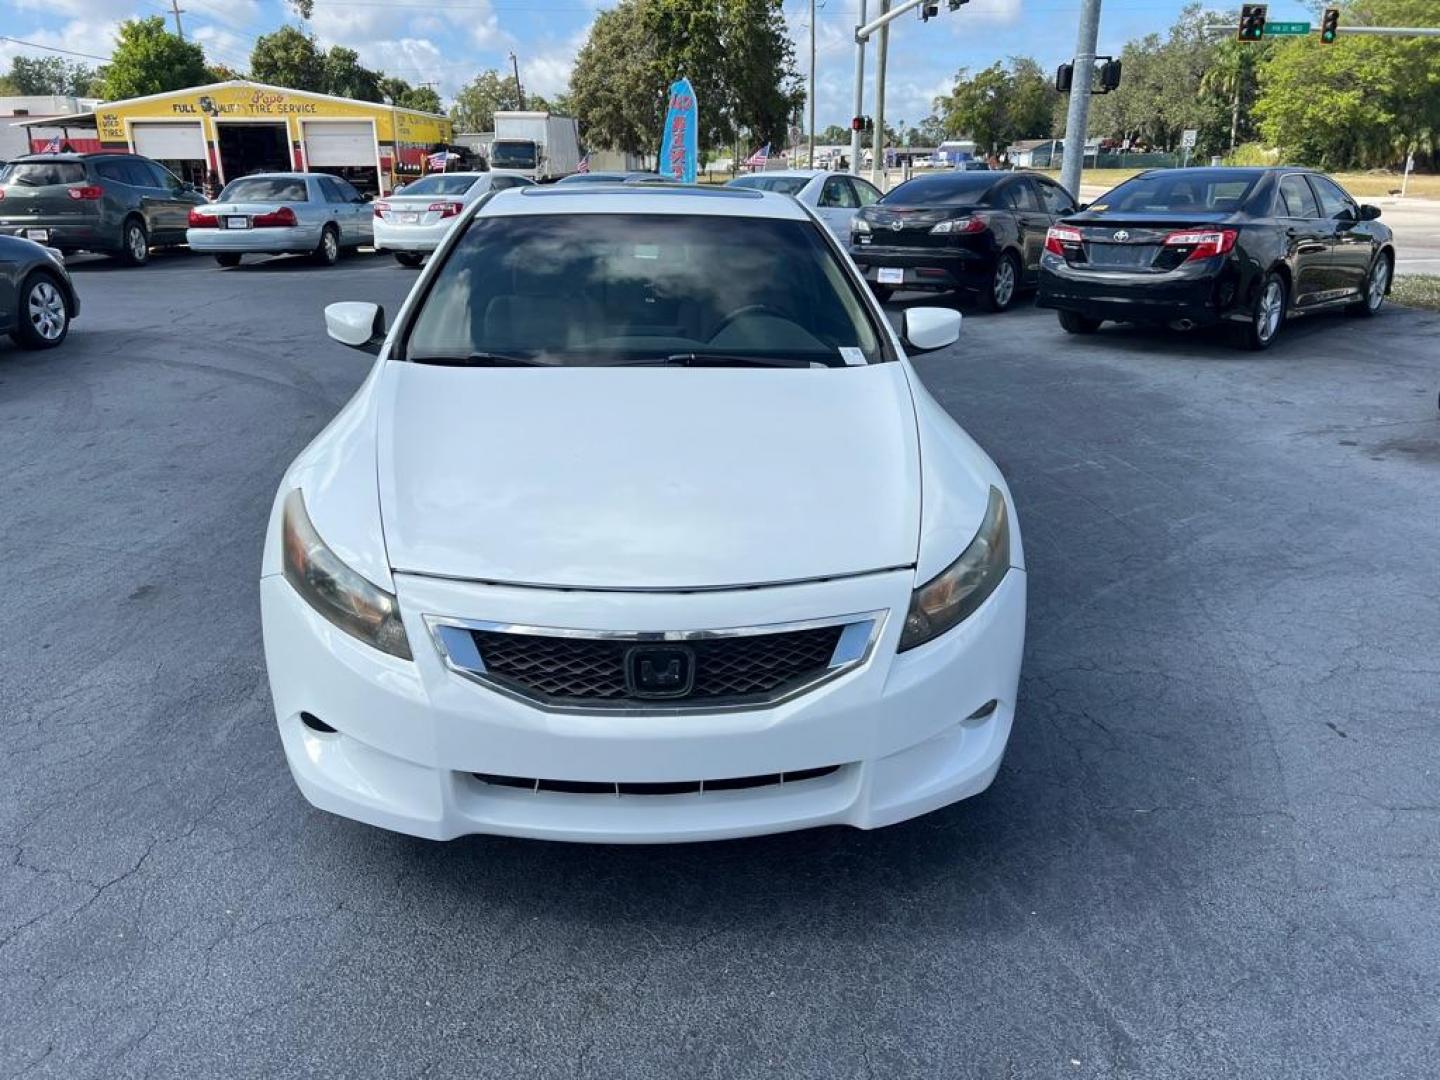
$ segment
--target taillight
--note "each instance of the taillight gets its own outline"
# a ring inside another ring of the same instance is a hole
[[[391,210],[390,203],[383,201],[378,201],[373,204],[374,216],[379,218]]]
[[[439,212],[442,218],[446,218],[456,216],[460,213],[461,208],[461,204],[453,202],[436,202],[429,205],[428,210],[431,212]]]
[[[930,229],[930,234],[970,234],[982,232],[987,228],[986,223],[982,219],[973,217],[964,217],[942,221]]]
[[[201,211],[199,208],[193,207],[189,209],[188,224],[190,228],[218,228],[218,216]]]
[[[0,188],[0,200],[3,200],[5,197],[5,193],[3,189],[4,188]]]
[[[67,189],[68,196],[73,200],[80,201],[93,201],[101,199],[104,193],[102,187],[95,185],[83,185],[76,187],[71,187]]]
[[[1045,251],[1062,256],[1066,253],[1064,245],[1080,246],[1084,240],[1078,229],[1058,225],[1048,228],[1045,240]]]
[[[294,227],[297,223],[297,219],[293,210],[285,205],[273,211],[255,215],[252,219],[252,226],[257,228],[264,227]]]
[[[1207,258],[1227,253],[1233,249],[1237,238],[1237,230],[1231,229],[1209,231],[1191,231],[1175,232],[1167,235],[1162,244],[1167,247],[1185,247],[1192,248],[1185,261]]]

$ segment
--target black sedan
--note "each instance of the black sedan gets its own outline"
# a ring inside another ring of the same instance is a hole
[[[1042,263],[1038,305],[1057,309],[1062,327],[1072,333],[1092,333],[1106,320],[1164,324],[1180,329],[1223,322],[1233,325],[1239,343],[1254,350],[1268,347],[1288,316],[1339,307],[1360,315],[1377,314],[1390,287],[1395,257],[1391,229],[1378,222],[1379,208],[1358,204],[1332,178],[1298,167],[1169,169],[1146,172],[1116,187],[1083,212],[1067,218],[1049,231]]]
[[[850,250],[854,259],[882,302],[896,289],[940,291],[965,290],[977,292],[982,306],[996,312],[1011,306],[1019,292],[1035,283],[1047,230],[1058,217],[1074,213],[1075,203],[1063,188],[1039,174],[957,170],[919,176],[894,188],[878,202],[860,210],[852,221]]]
[[[0,234],[0,333],[7,332],[17,344],[25,348],[39,349],[58,346],[67,335],[70,321],[78,315],[79,301],[59,252],[27,239]]]

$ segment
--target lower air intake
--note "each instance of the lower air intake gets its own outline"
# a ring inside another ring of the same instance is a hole
[[[750,789],[795,784],[835,774],[841,766],[829,766],[811,769],[743,777],[706,780],[662,782],[601,782],[530,778],[478,773],[473,774],[476,779],[488,785],[538,792],[612,796],[627,795],[674,795]]]

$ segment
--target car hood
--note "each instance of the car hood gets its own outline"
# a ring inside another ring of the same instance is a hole
[[[378,475],[383,526],[390,565],[396,570],[496,582],[599,589],[677,589],[740,586],[854,574],[914,563],[920,514],[920,467],[914,406],[902,364],[824,369],[565,368],[461,369],[396,362],[387,365],[378,420]]]

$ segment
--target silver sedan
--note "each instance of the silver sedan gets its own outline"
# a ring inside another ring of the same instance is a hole
[[[372,243],[372,210],[365,197],[344,179],[319,173],[269,173],[243,177],[228,184],[215,202],[191,208],[186,240],[193,251],[212,253],[221,266],[236,267],[245,253],[275,254],[306,253],[319,265],[333,265],[343,251]]]
[[[776,170],[741,176],[729,181],[726,186],[775,191],[793,196],[799,201],[812,208],[838,238],[849,243],[850,224],[858,209],[878,201],[882,194],[874,185],[856,176],[819,170]]]

